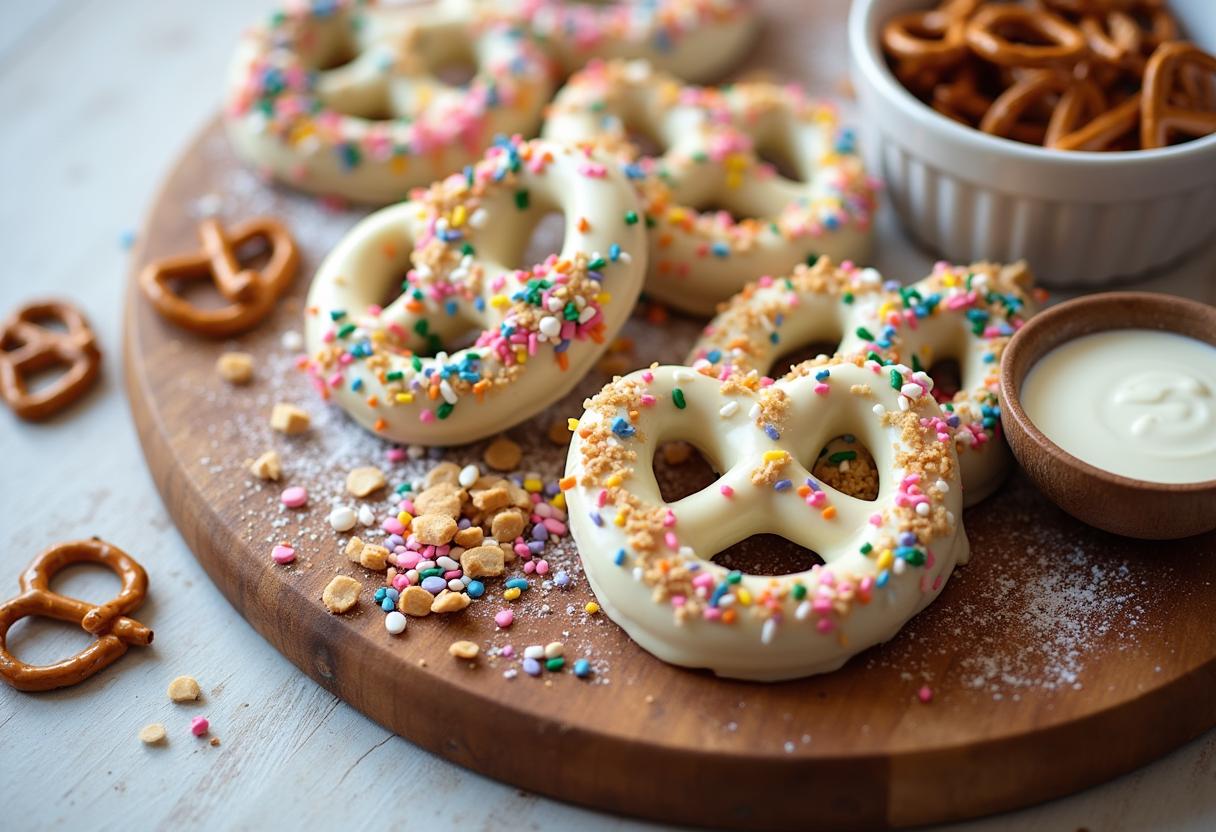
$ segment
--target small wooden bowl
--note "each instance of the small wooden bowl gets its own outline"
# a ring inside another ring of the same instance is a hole
[[[1216,307],[1169,295],[1135,292],[1111,292],[1080,297],[1051,308],[1032,318],[1009,342],[1001,360],[1002,426],[1015,457],[1041,491],[1065,511],[1085,523],[1116,534],[1150,540],[1178,539],[1216,529],[1216,480],[1181,484],[1148,482],[1108,472],[1078,459],[1047,438],[1030,420],[1019,401],[1022,384],[1031,367],[1053,348],[1080,336],[1103,331],[1128,328],[1162,330],[1181,334],[1216,346]]]

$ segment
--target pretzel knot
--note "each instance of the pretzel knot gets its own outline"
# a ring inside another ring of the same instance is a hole
[[[1086,41],[1082,31],[1064,19],[1043,9],[1033,9],[1020,6],[999,4],[981,8],[969,21],[966,28],[966,42],[975,53],[992,62],[1005,67],[1042,67],[1057,66],[1078,58],[1086,51]]]
[[[0,330],[0,395],[19,417],[29,420],[44,419],[64,408],[83,394],[97,378],[100,368],[100,355],[93,332],[80,312],[65,302],[41,301],[28,304],[15,312]],[[25,381],[26,374],[40,371],[56,365],[65,365],[68,369],[50,385],[36,392],[29,391]],[[41,325],[45,320],[58,320],[67,328],[65,333]]]
[[[1141,143],[1145,149],[1166,147],[1174,132],[1202,135],[1216,131],[1216,97],[1212,77],[1216,72],[1216,58],[1186,42],[1164,43],[1155,50],[1146,67],[1141,103]]]
[[[177,326],[211,337],[227,337],[245,332],[257,325],[271,312],[276,302],[295,276],[299,260],[298,249],[292,236],[282,224],[267,216],[246,221],[227,231],[216,219],[207,219],[197,228],[202,251],[167,258],[149,263],[140,274],[140,288],[159,314]],[[218,308],[201,308],[187,301],[173,290],[174,282],[210,280],[228,304]],[[241,249],[258,240],[269,248],[269,260],[262,269],[241,268],[238,256]]]
[[[19,579],[21,594],[0,604],[0,678],[16,689],[26,691],[45,691],[77,684],[113,663],[126,652],[129,645],[148,646],[153,640],[153,631],[127,616],[144,601],[149,580],[143,567],[122,550],[98,539],[94,539],[55,544],[37,556]],[[98,636],[97,640],[75,655],[52,665],[32,666],[17,660],[7,649],[6,640],[9,629],[19,620],[31,616],[44,617],[81,625],[86,632]],[[62,568],[79,563],[94,563],[108,567],[121,578],[122,588],[118,596],[109,602],[96,605],[50,591],[50,581]]]

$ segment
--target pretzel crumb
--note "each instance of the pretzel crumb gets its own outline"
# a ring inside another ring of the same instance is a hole
[[[275,404],[270,419],[271,428],[287,435],[297,435],[305,432],[310,428],[311,420],[309,414],[301,408],[289,403],[280,402]]]
[[[413,617],[424,617],[430,614],[434,598],[431,593],[419,586],[409,586],[402,591],[399,597],[397,606],[400,612]]]
[[[322,599],[329,612],[336,614],[346,613],[356,605],[362,586],[359,581],[347,576],[340,575],[334,577],[323,590]]]
[[[198,682],[193,677],[184,675],[174,678],[168,686],[167,695],[173,701],[178,703],[198,700],[201,695],[201,690]]]
[[[164,742],[167,734],[164,724],[160,723],[150,723],[141,728],[138,733],[138,737],[140,741],[147,745],[155,745]]]
[[[372,544],[366,544],[361,547],[359,558],[359,562],[363,567],[373,571],[384,571],[387,567],[387,559],[389,554],[389,550],[383,546]]]
[[[387,481],[384,474],[380,469],[373,466],[364,466],[352,469],[348,474],[346,480],[346,490],[355,497],[363,498],[385,487]]]
[[[254,359],[251,354],[243,352],[227,352],[220,355],[216,364],[216,370],[223,380],[234,385],[243,385],[249,383],[253,378]]]
[[[462,592],[455,592],[445,589],[435,597],[430,608],[431,612],[440,613],[457,612],[466,608],[471,602],[470,596]]]
[[[522,459],[522,447],[506,436],[500,436],[488,445],[483,455],[483,460],[490,469],[500,471],[512,471],[519,465]]]
[[[279,481],[282,472],[280,456],[277,451],[269,450],[262,454],[255,460],[249,463],[248,468],[251,474],[260,479],[270,481]]]
[[[412,519],[411,529],[417,541],[424,545],[442,546],[450,542],[457,532],[457,523],[453,518],[444,514],[423,514]]]
[[[475,643],[465,640],[460,640],[452,643],[449,647],[449,654],[456,658],[472,660],[476,658],[480,652],[479,646]]]
[[[467,550],[460,555],[460,564],[465,574],[472,578],[502,575],[505,571],[504,556],[500,546],[478,546]]]

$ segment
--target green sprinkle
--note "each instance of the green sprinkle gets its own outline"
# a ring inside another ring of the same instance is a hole
[[[863,326],[855,329],[855,334],[859,337],[868,342],[873,342],[875,339],[872,333],[866,328]]]
[[[434,576],[441,576],[444,571],[443,569],[436,567],[434,568],[424,570],[419,573],[420,577],[424,578]]]
[[[829,457],[829,462],[838,465],[843,461],[849,461],[854,460],[858,457],[856,451],[848,450],[833,453]]]
[[[462,256],[472,256],[476,253],[473,245],[465,241],[460,248]]]
[[[801,600],[806,597],[807,591],[806,586],[800,583],[794,583],[791,593],[794,600]]]
[[[737,570],[733,570],[727,574],[727,582],[732,585],[739,584],[742,578],[742,573]]]
[[[860,552],[864,555],[869,555],[873,550],[873,545],[869,542],[865,542],[860,548]]]
[[[672,398],[674,403],[678,409],[684,409],[686,406],[686,401],[682,389],[678,388],[674,388],[672,392]]]
[[[817,253],[812,252],[807,255],[806,262],[806,266],[815,266],[819,260],[821,256]]]
[[[339,338],[346,338],[356,329],[356,325],[352,323],[344,324],[338,331],[337,334]]]
[[[413,329],[418,335],[425,337],[429,330],[429,324],[427,319],[421,318],[414,324]]]
[[[515,192],[514,197],[515,204],[518,210],[523,211],[528,210],[530,203],[530,198],[528,190],[520,190]]]
[[[845,292],[842,296],[842,300],[845,304],[850,305],[854,302],[854,297],[853,293],[849,292]]]
[[[917,354],[913,353],[912,358],[912,368],[914,372],[918,372],[923,371],[924,367],[919,360]]]
[[[595,271],[604,268],[607,264],[607,260],[602,257],[596,257],[588,263],[588,269]]]
[[[918,549],[916,549],[905,555],[903,559],[910,565],[915,566],[923,566],[926,562],[926,557],[924,552]]]
[[[633,225],[637,223],[639,218],[637,212],[631,210],[626,212],[624,216],[625,223],[628,225]]]
[[[557,657],[546,660],[545,665],[546,669],[553,672],[558,672],[564,667],[565,661],[564,657]]]
[[[403,371],[399,370],[393,370],[387,372],[385,377],[389,381],[398,381],[403,379],[404,375]]]
[[[423,364],[419,356],[413,356],[411,360],[411,364],[413,368],[417,372],[421,372]]]
[[[436,413],[437,417],[442,420],[448,418],[454,409],[454,405],[446,402],[438,406]]]
[[[881,355],[875,351],[872,350],[867,353],[867,360],[874,361],[880,365],[884,365],[886,363],[883,359]]]
[[[332,310],[330,313],[331,320],[336,322],[346,316],[346,310]]]
[[[903,378],[898,370],[892,369],[890,372],[890,386],[896,390],[901,390],[903,383]]]
[[[404,494],[412,491],[412,485],[408,482],[404,482],[395,487],[396,493],[400,494]]]

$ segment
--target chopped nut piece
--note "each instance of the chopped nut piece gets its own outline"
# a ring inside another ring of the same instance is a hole
[[[373,544],[364,544],[361,549],[359,559],[360,564],[367,569],[374,571],[384,571],[387,567],[387,558],[389,553],[388,549],[382,546]]]
[[[274,406],[270,421],[272,429],[288,435],[297,435],[308,430],[310,426],[310,416],[306,411],[292,404],[280,402]]]
[[[512,471],[518,466],[522,458],[522,449],[517,443],[504,436],[500,436],[490,443],[483,455],[483,460],[489,468],[499,471]]]
[[[253,377],[253,357],[250,353],[238,352],[225,352],[218,358],[216,365],[216,369],[219,375],[226,381],[235,385],[242,385],[248,383]]]
[[[352,537],[344,549],[344,553],[348,559],[353,562],[360,562],[361,554],[365,544],[359,537]]]
[[[511,497],[512,505],[530,513],[532,508],[532,501],[531,496],[524,488],[509,481],[507,487]]]
[[[323,590],[322,600],[331,613],[339,614],[347,612],[355,606],[358,600],[362,587],[359,581],[347,576],[340,575],[334,577]]]
[[[380,469],[370,466],[353,468],[348,474],[346,480],[346,488],[348,492],[357,497],[365,497],[377,491],[386,485],[385,475]]]
[[[419,493],[413,500],[417,514],[441,514],[455,519],[460,516],[463,503],[466,498],[465,492],[458,485],[447,483],[441,483]]]
[[[441,484],[457,485],[459,480],[460,466],[447,460],[438,464],[428,472],[424,480],[424,490],[430,489],[436,485]]]
[[[449,652],[453,657],[470,660],[474,659],[479,655],[480,649],[478,645],[470,641],[461,640],[452,643],[449,648]]]
[[[460,592],[455,592],[445,589],[436,596],[430,608],[432,612],[439,613],[446,613],[459,611],[464,609],[472,602],[467,594]]]
[[[169,698],[175,702],[185,702],[198,700],[201,694],[200,686],[194,678],[189,676],[179,676],[172,680],[168,687],[167,693]]]
[[[448,516],[439,514],[422,514],[413,519],[411,527],[413,533],[418,542],[424,545],[443,545],[449,543],[457,532],[457,525],[454,519]]]
[[[407,615],[417,617],[424,617],[430,613],[434,597],[431,593],[418,586],[409,586],[402,591],[398,600],[398,610]]]
[[[472,501],[475,508],[482,511],[493,511],[511,504],[511,496],[508,489],[499,485],[493,488],[475,493]]]
[[[276,481],[280,479],[282,471],[280,457],[276,451],[268,450],[249,464],[249,471],[255,476],[263,480]]]
[[[457,545],[467,548],[471,548],[479,546],[482,542],[484,538],[484,531],[478,526],[471,526],[468,528],[460,530],[456,533],[454,540]]]
[[[500,546],[479,546],[466,550],[460,557],[460,562],[465,575],[474,578],[489,576],[498,576],[504,573],[504,556]]]
[[[149,745],[158,744],[164,741],[166,737],[166,727],[161,723],[151,723],[141,728],[138,734],[139,741]]]
[[[497,513],[491,522],[491,536],[501,543],[512,542],[523,532],[525,521],[523,513],[518,508],[512,508]]]

